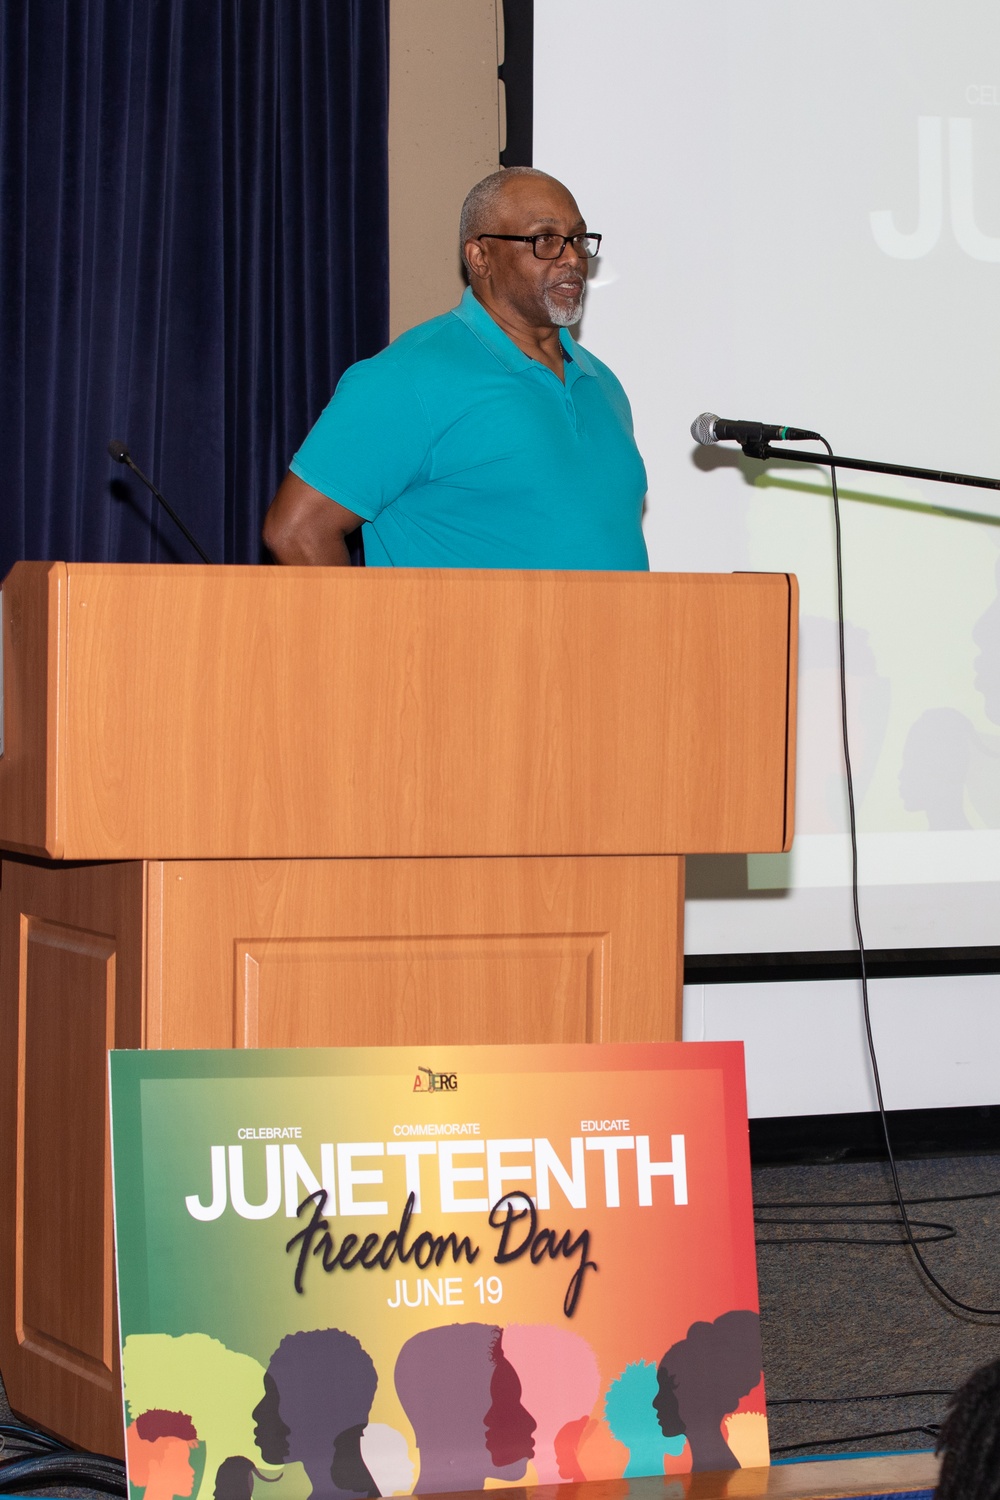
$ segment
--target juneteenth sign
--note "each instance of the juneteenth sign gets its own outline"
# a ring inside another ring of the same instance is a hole
[[[239,1500],[277,1480],[276,1500],[376,1496],[753,1466],[768,1463],[752,1223],[742,1046],[721,1044],[112,1053],[111,1074],[115,1204],[127,1451],[133,1494]]]

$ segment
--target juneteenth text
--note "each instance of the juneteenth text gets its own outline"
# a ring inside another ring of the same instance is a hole
[[[297,1293],[304,1293],[305,1272],[311,1258],[318,1258],[326,1274],[359,1266],[366,1270],[386,1270],[398,1261],[404,1265],[412,1260],[419,1269],[440,1265],[450,1253],[452,1262],[475,1263],[481,1251],[465,1234],[460,1240],[454,1232],[442,1236],[423,1230],[410,1240],[411,1219],[416,1205],[413,1191],[408,1195],[398,1226],[382,1236],[373,1232],[362,1237],[347,1232],[336,1245],[325,1214],[328,1193],[321,1187],[300,1202],[297,1216],[301,1218],[311,1205],[310,1221],[286,1243],[287,1253],[297,1249],[294,1282]],[[495,1203],[488,1215],[489,1228],[499,1231],[499,1240],[493,1258],[497,1266],[511,1263],[526,1255],[533,1266],[548,1260],[578,1260],[564,1295],[563,1308],[566,1317],[573,1317],[588,1271],[598,1271],[597,1263],[590,1258],[590,1231],[582,1228],[576,1236],[539,1226],[537,1210],[531,1198],[522,1192],[510,1192]]]

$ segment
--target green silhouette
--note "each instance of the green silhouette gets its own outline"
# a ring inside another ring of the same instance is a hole
[[[252,1412],[262,1393],[264,1369],[254,1358],[229,1349],[220,1341],[205,1334],[193,1333],[176,1336],[161,1334],[131,1334],[126,1340],[123,1353],[124,1394],[130,1421],[147,1411],[160,1407],[189,1414],[205,1447],[205,1463],[195,1500],[212,1500],[217,1472],[225,1460],[237,1456],[257,1460]],[[310,1491],[286,1472],[280,1491],[282,1500],[298,1500]]]

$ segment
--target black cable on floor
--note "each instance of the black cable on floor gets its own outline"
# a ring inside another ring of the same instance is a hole
[[[55,1486],[95,1489],[127,1499],[128,1489],[124,1463],[109,1456],[76,1451],[57,1438],[20,1424],[4,1422],[0,1424],[0,1494],[17,1493]],[[10,1453],[10,1444],[30,1451],[27,1455]]]
[[[896,1207],[896,1199],[838,1199],[832,1200],[765,1201],[755,1204],[755,1214],[758,1209],[795,1209],[800,1207],[804,1209],[860,1208]],[[958,1202],[1000,1197],[1000,1189],[970,1193],[928,1196],[908,1199],[910,1206],[919,1206],[932,1203]]]
[[[48,1434],[14,1423],[0,1422],[0,1456],[4,1455],[9,1440],[17,1443],[21,1446],[33,1447],[46,1451],[68,1451],[68,1445]]]
[[[948,1389],[924,1389],[922,1390],[853,1395],[775,1398],[769,1396],[767,1400],[768,1409],[777,1406],[808,1404],[847,1404],[902,1399],[910,1399],[926,1397],[952,1397],[955,1391]]]
[[[45,1487],[64,1486],[97,1489],[127,1500],[129,1494],[124,1465],[117,1460],[105,1456],[79,1453],[68,1450],[0,1464],[0,1493],[23,1494],[28,1488],[32,1491]]]
[[[756,1237],[756,1245],[836,1244],[864,1248],[871,1246],[897,1246],[907,1242],[898,1235],[891,1238],[859,1238],[855,1236],[782,1236],[775,1238]],[[783,1226],[805,1227],[820,1226],[899,1228],[899,1219],[755,1219],[756,1224],[772,1227]],[[956,1237],[958,1232],[953,1226],[930,1221],[910,1220],[911,1227],[937,1232],[913,1236],[915,1243],[929,1243],[942,1242]]]
[[[769,1227],[811,1227],[818,1224],[852,1227],[857,1224],[884,1227],[899,1227],[899,1220],[867,1220],[847,1218],[831,1220],[820,1220],[802,1216],[818,1209],[848,1209],[897,1207],[895,1199],[876,1200],[866,1199],[840,1199],[831,1201],[812,1200],[763,1202],[754,1205],[754,1225]],[[860,1247],[875,1245],[895,1246],[901,1243],[899,1238],[884,1239],[866,1238],[839,1238],[827,1236],[783,1236],[767,1239],[757,1236],[756,1245],[842,1244]],[[937,1195],[908,1199],[910,1207],[933,1203],[960,1202],[1000,1197],[1000,1190],[989,1190],[974,1193]],[[915,1236],[918,1243],[931,1243],[956,1237],[959,1232],[955,1226],[911,1219],[911,1226],[936,1230],[940,1233]],[[762,1217],[765,1212],[788,1209],[795,1211],[800,1217],[789,1219]]]
[[[877,1439],[923,1433],[932,1438],[936,1438],[939,1428],[938,1424],[929,1423],[913,1426],[872,1432],[838,1435],[790,1444],[771,1446],[770,1451],[772,1455],[782,1453],[827,1447],[837,1444],[846,1444],[867,1443]]]

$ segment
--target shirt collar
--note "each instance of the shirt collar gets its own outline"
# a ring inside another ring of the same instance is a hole
[[[471,287],[466,287],[459,305],[452,311],[509,372],[518,373],[535,367],[538,363],[523,352],[500,327],[474,295]],[[592,376],[596,374],[594,366],[586,351],[573,340],[567,328],[561,328],[559,341],[581,374]]]

